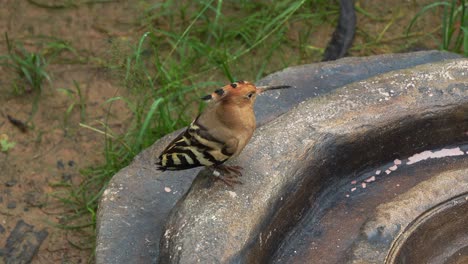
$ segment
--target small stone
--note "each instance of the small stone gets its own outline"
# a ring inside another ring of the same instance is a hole
[[[9,203],[8,201],[7,208],[10,209],[15,209],[16,207],[16,202],[14,201],[10,201]]]
[[[165,192],[169,192],[167,193],[171,192],[171,188],[167,187],[164,188]]]
[[[354,179],[352,182],[351,180],[351,184],[353,184],[353,185],[357,183],[356,179],[355,181]]]
[[[396,171],[398,167],[396,166],[398,165],[395,165],[391,167],[390,166],[389,170],[394,171]]]
[[[398,159],[395,159],[394,162],[395,165],[399,165],[402,164],[402,161]]]
[[[17,180],[12,180],[8,181],[5,183],[6,187],[12,187],[16,185],[17,184]]]
[[[362,182],[364,183],[361,183],[361,187],[364,188],[366,188],[367,184],[366,186],[366,183]]]
[[[72,178],[72,175],[69,173],[62,173],[62,180],[65,182],[70,182]]]
[[[375,181],[376,177],[375,179],[375,176],[373,176],[365,180],[366,183],[369,183]]]
[[[38,250],[42,243],[47,237],[48,233],[45,229],[36,231],[34,226],[27,224],[22,220],[19,220],[14,229],[10,233],[6,241],[5,251],[8,257],[13,255],[12,261],[5,261],[8,263],[31,263],[33,258],[37,254]]]
[[[377,175],[379,175],[381,172],[381,170],[378,170],[374,173]]]
[[[350,191],[353,192],[358,188],[354,187],[353,188],[352,187]]]
[[[386,170],[385,172],[387,175],[391,173],[391,171],[390,170]]]
[[[58,160],[56,164],[57,169],[63,170],[65,167],[65,166],[62,160]]]
[[[36,191],[31,191],[33,192],[29,192],[24,195],[24,201],[29,205],[33,207],[41,207],[43,204],[42,198],[42,194]]]

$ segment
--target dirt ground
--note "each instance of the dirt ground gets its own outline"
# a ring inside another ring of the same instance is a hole
[[[103,65],[99,58],[110,59],[114,41],[136,41],[143,32],[139,23],[145,6],[142,1],[115,1],[103,3],[86,4],[81,1],[73,1],[80,4],[76,7],[58,8],[44,8],[27,1],[0,0],[0,27],[2,35],[0,43],[0,55],[7,54],[7,47],[2,34],[7,31],[10,39],[24,43],[25,48],[32,51],[44,48],[41,43],[47,43],[45,36],[59,38],[68,42],[79,52],[80,56],[69,55],[72,60],[52,64],[46,67],[52,81],[45,84],[39,103],[39,107],[32,120],[33,128],[24,133],[8,121],[7,116],[26,121],[31,114],[34,93],[18,95],[13,92],[12,84],[18,81],[14,73],[4,67],[0,67],[0,135],[17,144],[7,152],[0,152],[0,262],[7,246],[7,239],[21,220],[29,225],[29,236],[48,233],[34,257],[32,263],[81,263],[92,262],[93,245],[89,238],[90,230],[68,230],[56,227],[70,210],[54,197],[64,191],[59,185],[68,184],[78,185],[82,179],[79,170],[103,162],[103,135],[79,125],[80,122],[93,126],[99,126],[99,122],[103,122],[108,113],[107,99],[126,93],[120,84],[121,78]],[[406,26],[414,13],[431,0],[418,3],[400,0],[388,5],[374,4],[370,1],[360,1],[359,5],[383,19],[379,22],[360,15],[358,24],[361,32],[354,43],[361,45],[369,42],[372,36],[379,36],[388,25],[388,30],[382,34],[382,39],[391,40],[393,36],[398,36]],[[428,38],[406,46],[409,42],[400,39],[351,51],[351,55],[374,54],[414,48],[432,49],[437,47],[436,42]],[[108,125],[116,133],[123,133],[132,116],[123,103],[117,102],[110,109]],[[67,108],[77,100],[76,96],[72,98],[56,89],[61,88],[73,89],[75,80],[84,94],[86,105],[85,119],[81,120],[77,105],[66,123],[64,119]],[[315,34],[314,46],[325,47],[332,30],[327,26]],[[432,18],[423,18],[421,25],[429,31],[434,29],[439,20]],[[49,4],[69,3],[71,1],[36,1]],[[40,242],[41,235],[34,237]]]
[[[6,248],[6,240],[20,220],[32,226],[35,233],[46,229],[48,233],[33,261],[35,263],[86,263],[90,259],[93,245],[88,237],[91,230],[74,231],[55,227],[54,224],[61,224],[61,218],[66,216],[69,209],[53,197],[63,191],[58,185],[63,184],[78,184],[81,180],[80,169],[103,162],[103,147],[104,139],[102,135],[79,126],[79,122],[95,126],[104,121],[108,108],[107,99],[120,95],[123,91],[115,77],[97,63],[93,61],[88,63],[52,64],[46,68],[53,82],[45,84],[39,103],[39,107],[32,120],[33,128],[23,133],[8,121],[7,115],[23,121],[27,120],[31,113],[34,94],[15,95],[11,86],[16,77],[4,67],[0,71],[0,133],[8,136],[16,145],[6,153],[0,152],[0,248]],[[34,50],[40,48],[37,44],[41,42],[40,36],[55,36],[70,42],[80,53],[97,58],[106,56],[112,39],[117,38],[129,38],[138,33],[133,31],[135,27],[132,21],[138,16],[136,7],[129,3],[117,3],[86,5],[81,5],[77,8],[54,9],[37,7],[25,1],[0,1],[0,28],[8,32],[10,39],[23,42],[27,50]],[[84,95],[86,104],[86,119],[81,121],[78,105],[65,124],[65,110],[77,100],[57,90],[59,88],[75,89],[73,81],[77,82]],[[111,110],[109,126],[115,133],[122,133],[131,115],[122,103],[116,102]],[[6,44],[3,37],[0,46],[0,54],[6,54]],[[76,248],[73,244],[84,249]]]

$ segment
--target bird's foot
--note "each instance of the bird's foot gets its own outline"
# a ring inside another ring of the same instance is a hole
[[[230,187],[232,187],[236,184],[243,184],[241,183],[243,182],[236,178],[243,176],[242,175],[241,171],[243,168],[239,166],[237,166],[218,165],[212,168],[213,170],[213,175],[217,178],[215,179],[220,180]]]

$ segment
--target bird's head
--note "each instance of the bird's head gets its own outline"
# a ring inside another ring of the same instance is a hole
[[[256,99],[256,96],[268,90],[288,88],[292,87],[287,85],[275,86],[261,86],[257,87],[253,84],[249,82],[245,81],[237,81],[221,88],[210,94],[201,98],[206,101],[223,102],[227,102],[234,103],[238,105],[253,105]]]

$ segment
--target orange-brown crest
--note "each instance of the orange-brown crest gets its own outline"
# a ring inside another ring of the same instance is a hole
[[[255,94],[257,90],[255,86],[251,83],[246,81],[238,81],[225,86],[217,90],[211,94],[204,97],[201,99],[207,100],[211,100],[211,99],[216,101],[221,100],[224,98],[235,97],[246,97],[250,94]]]
[[[238,81],[233,83],[232,83],[221,88],[216,90],[212,94],[202,97],[203,100],[212,100],[216,101],[232,99],[240,98],[249,99],[254,99],[256,95],[268,90],[277,89],[290,88],[291,86],[284,85],[280,86],[265,86],[257,87],[253,84],[249,82],[245,81]]]

